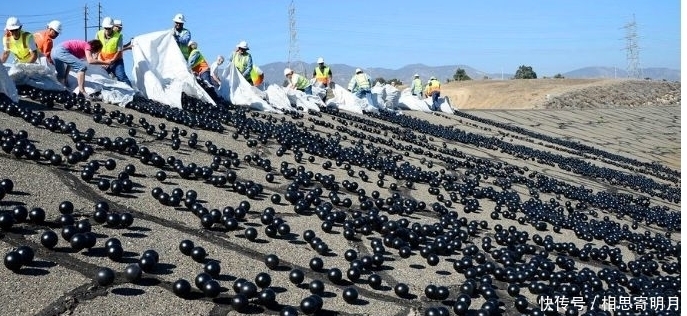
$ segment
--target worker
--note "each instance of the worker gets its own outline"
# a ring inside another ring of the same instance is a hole
[[[198,45],[195,41],[190,41],[188,46],[191,50],[189,54],[189,58],[187,62],[187,65],[194,75],[198,77],[205,82],[207,86],[212,86],[212,81],[210,73],[210,68],[202,54],[198,49]]]
[[[108,66],[111,61],[104,61],[97,59],[94,55],[100,53],[102,49],[102,41],[95,39],[87,42],[82,40],[70,40],[63,42],[59,45],[55,46],[51,54],[57,73],[57,78],[63,85],[69,89],[68,77],[70,69],[76,72],[77,82],[79,94],[87,98],[88,96],[84,89],[85,73],[88,64]]]
[[[190,49],[188,45],[191,40],[191,34],[189,30],[184,27],[185,22],[185,18],[183,14],[180,13],[175,15],[173,19],[174,27],[172,31],[174,36],[175,40],[179,47],[185,60],[188,60],[190,53]]]
[[[123,25],[122,21],[118,19],[114,19],[113,24],[113,30],[117,33],[119,33],[122,38],[123,39],[124,39],[124,35],[121,35],[123,27]],[[132,46],[132,42],[130,41],[127,43],[123,44],[122,50],[124,51],[131,50]]]
[[[293,89],[304,92],[308,95],[312,95],[312,86],[309,80],[305,77],[301,75],[296,73],[290,68],[284,68],[284,74],[287,79],[289,83],[287,88]]]
[[[318,66],[313,70],[313,77],[317,82],[321,83],[326,89],[327,87],[331,88],[333,87],[332,76],[332,72],[329,66],[326,66],[322,57],[319,57],[317,61]]]
[[[212,81],[212,85],[216,88],[220,86],[221,82],[220,73],[219,75],[220,68],[218,67],[222,65],[224,61],[224,57],[222,55],[218,55],[217,59],[210,65],[210,70]]]
[[[248,52],[249,48],[246,41],[240,41],[236,46],[236,50],[232,53],[231,58],[232,63],[243,77],[252,85],[253,81],[251,77],[251,72],[253,65],[252,56]]]
[[[370,77],[359,68],[357,68],[354,75],[351,79],[348,86],[348,91],[354,93],[358,98],[362,99],[372,92],[371,91],[372,81]]]
[[[412,95],[422,99],[422,95],[423,89],[422,82],[420,78],[419,74],[415,74],[411,86],[411,91]]]
[[[38,32],[34,33],[34,39],[36,43],[38,51],[44,58],[44,62],[40,62],[46,65],[48,64],[52,65],[53,63],[51,56],[51,54],[53,47],[53,42],[59,35],[62,30],[62,26],[61,22],[57,20],[53,20],[47,24],[46,29]]]
[[[96,34],[96,39],[100,41],[103,47],[97,59],[108,63],[105,69],[107,73],[113,75],[118,81],[123,82],[130,86],[132,85],[126,74],[123,57],[123,41],[120,33],[114,31],[114,24],[113,19],[109,17],[105,17],[102,22],[103,29],[98,31]]]
[[[435,111],[439,109],[438,99],[440,96],[440,92],[441,86],[440,82],[435,78],[437,77],[432,76],[428,82],[426,88],[426,97],[431,97],[432,99],[432,110]]]
[[[10,53],[12,53],[17,63],[35,63],[38,57],[38,51],[33,34],[22,30],[22,25],[18,18],[14,17],[9,17],[6,21],[6,34],[3,38],[3,46],[4,50],[0,62],[4,64],[8,60]]]

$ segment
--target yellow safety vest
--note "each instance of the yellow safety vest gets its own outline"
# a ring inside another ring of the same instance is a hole
[[[360,73],[355,75],[355,79],[357,83],[358,89],[363,89],[368,90],[371,88],[370,83],[370,82],[367,78],[367,77],[364,73]]]
[[[298,75],[297,81],[295,85],[295,88],[301,90],[302,90],[309,86],[309,80],[307,80],[304,76]],[[296,75],[298,74],[293,74]]]
[[[434,91],[440,91],[440,82],[437,80],[431,80],[428,82],[427,89],[427,95],[431,95]]]
[[[421,79],[417,78],[416,77],[413,81],[413,92],[417,94],[422,92],[422,86]]]
[[[315,68],[316,75],[315,77],[316,81],[320,82],[326,85],[329,83],[329,77],[331,72],[329,67],[327,66],[326,65],[322,71],[319,66]]]
[[[5,44],[14,55],[17,61],[22,63],[26,63],[30,62],[31,58],[31,51],[28,45],[29,39],[33,38],[33,36],[30,32],[22,31],[20,35],[19,39],[15,40],[13,36],[11,35],[5,37]]]
[[[118,52],[118,43],[122,33],[117,32],[113,32],[111,37],[108,40],[105,35],[105,30],[101,30],[97,32],[96,38],[102,43],[103,47],[99,55],[99,59],[103,61],[109,61],[113,60],[115,56]]]
[[[209,69],[209,67],[205,59],[201,53],[196,49],[190,51],[189,56],[193,55],[197,51],[199,56],[196,60],[192,66],[192,71],[196,74],[200,74]]]
[[[243,73],[245,70],[247,62],[249,56],[249,52],[244,55],[239,53],[235,52],[232,55],[232,62],[239,72]]]

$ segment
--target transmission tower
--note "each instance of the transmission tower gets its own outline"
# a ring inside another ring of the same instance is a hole
[[[633,78],[640,79],[642,76],[639,59],[639,49],[637,38],[638,38],[637,31],[637,27],[634,15],[633,13],[632,21],[628,22],[623,28],[626,30],[626,34],[625,38],[626,42],[626,47],[625,47],[627,59],[627,71],[628,77]]]
[[[293,0],[292,0],[288,8],[289,22],[289,28],[290,36],[288,58],[287,64],[289,68],[293,69],[296,73],[305,74],[304,66],[300,58],[300,51],[298,42],[297,37],[296,18],[295,13],[295,4]]]

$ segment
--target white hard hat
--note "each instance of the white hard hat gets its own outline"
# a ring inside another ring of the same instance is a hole
[[[358,68],[355,70],[356,75],[358,73],[364,72],[361,70],[363,69]]]
[[[183,14],[179,13],[175,15],[173,19],[173,22],[180,23],[185,23],[185,18]]]
[[[289,68],[285,68],[284,71],[284,75],[286,76],[293,73],[293,71]]]
[[[6,22],[6,26],[5,29],[10,31],[19,29],[23,26],[22,25],[18,18],[14,17],[9,17]]]
[[[189,41],[188,45],[189,47],[194,45],[197,46],[197,42],[193,41]]]
[[[317,60],[318,65],[319,64],[324,63],[324,59],[321,57],[320,56]]]
[[[416,73],[414,76],[415,77],[419,77],[419,74]]]
[[[56,20],[52,20],[54,21],[49,22],[47,26],[49,28],[53,30],[58,33],[61,33],[62,29],[62,25],[60,21]]]
[[[113,23],[115,27],[116,26],[120,26],[120,27],[122,26],[122,22],[121,20],[115,19]]]
[[[430,80],[436,80],[436,77],[432,76],[431,78],[430,76]]]
[[[235,46],[238,48],[246,49],[247,50],[249,49],[246,41],[242,41],[240,42]]]
[[[110,17],[105,17],[102,22],[102,27],[105,28],[112,28],[114,26],[113,19]]]

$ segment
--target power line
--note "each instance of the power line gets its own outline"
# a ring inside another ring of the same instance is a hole
[[[289,24],[290,39],[289,44],[288,59],[287,63],[288,67],[292,69],[296,72],[301,74],[305,74],[304,64],[300,60],[300,50],[297,37],[296,19],[295,12],[295,4],[293,0],[292,0],[288,8]]]

